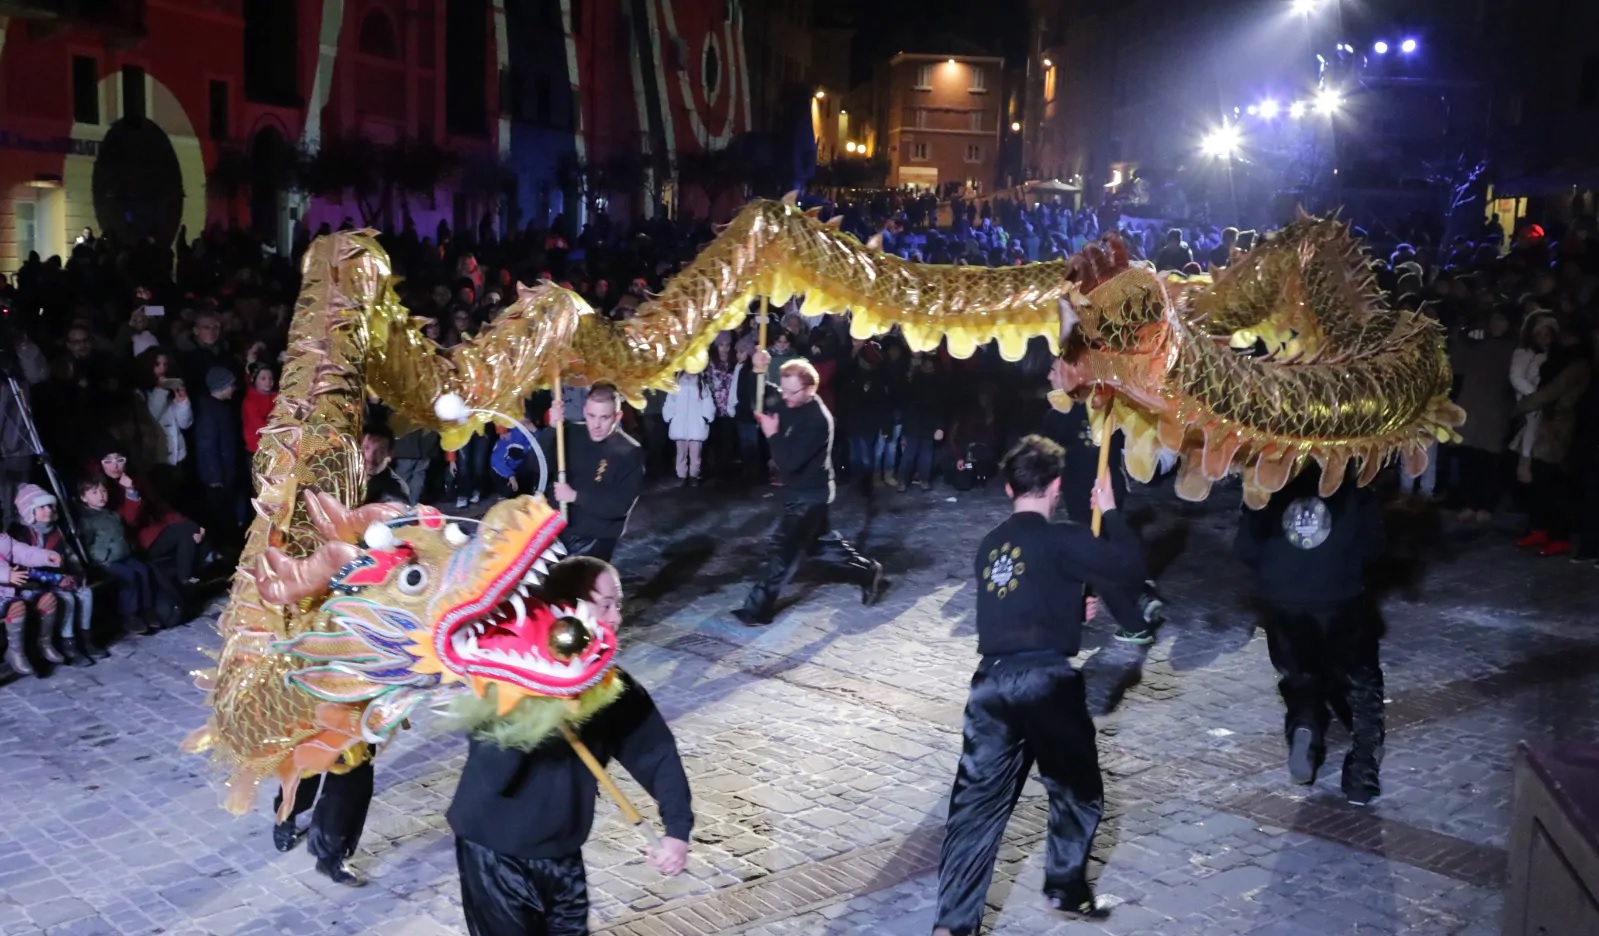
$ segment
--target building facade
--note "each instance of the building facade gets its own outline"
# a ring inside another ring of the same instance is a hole
[[[184,231],[191,238],[209,223],[243,223],[286,250],[296,225],[399,224],[405,217],[430,234],[440,220],[459,228],[499,209],[505,193],[473,169],[502,164],[509,144],[499,113],[497,72],[504,65],[503,6],[499,0],[238,0],[121,0],[93,18],[56,15],[57,3],[10,3],[0,22],[0,270],[13,270],[30,252],[64,256],[81,228],[167,244]],[[463,171],[440,175],[435,185],[396,186],[370,165],[360,190],[322,187],[311,198],[295,192],[304,153],[340,148],[352,157],[363,151],[378,165],[396,147],[450,152]]]
[[[875,82],[879,143],[886,143],[890,165],[889,184],[942,191],[960,190],[985,195],[995,186],[1006,100],[1002,87],[1004,62],[1002,57],[899,53],[880,69]]]

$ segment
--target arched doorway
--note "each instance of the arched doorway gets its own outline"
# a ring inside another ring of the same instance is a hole
[[[257,131],[252,142],[249,156],[250,172],[250,225],[253,232],[265,242],[274,244],[279,239],[282,198],[282,194],[292,183],[294,152],[277,127],[267,126]]]
[[[166,133],[153,121],[137,118],[124,118],[111,125],[101,143],[92,174],[93,205],[101,231],[115,234],[125,242],[136,242],[148,237],[160,245],[171,245],[182,223],[184,204],[183,173],[176,153]]]

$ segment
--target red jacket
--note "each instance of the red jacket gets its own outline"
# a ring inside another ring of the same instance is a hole
[[[264,393],[251,386],[247,389],[242,403],[241,418],[243,439],[246,451],[254,455],[259,445],[259,433],[267,424],[277,393]]]

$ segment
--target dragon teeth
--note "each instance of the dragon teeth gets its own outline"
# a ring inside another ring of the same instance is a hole
[[[565,546],[557,540],[550,548],[554,551],[557,556],[565,556],[567,551]]]
[[[519,594],[513,594],[510,599],[512,605],[515,609],[518,623],[524,621],[527,616],[527,610],[522,598]]]

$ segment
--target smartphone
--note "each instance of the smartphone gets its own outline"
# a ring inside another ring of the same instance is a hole
[[[165,310],[164,306],[148,305],[143,305],[142,310],[146,317],[165,317]]]
[[[175,378],[164,378],[158,384],[158,386],[169,391],[177,391],[183,389],[184,383],[181,379]]]

